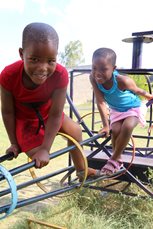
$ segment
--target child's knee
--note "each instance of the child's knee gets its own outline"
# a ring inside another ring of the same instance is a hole
[[[70,135],[77,141],[81,141],[82,139],[82,130],[79,124],[78,123],[74,123],[71,129],[70,130],[69,135]]]
[[[121,130],[120,128],[112,128],[112,135],[116,137],[117,136],[118,136]]]
[[[74,132],[76,140],[80,141],[81,139],[82,141],[82,130],[79,124],[77,124],[74,131],[75,133]]]
[[[132,132],[136,125],[131,122],[130,124],[130,122],[125,126],[124,127],[124,132],[126,133],[130,133],[128,134],[132,133]]]

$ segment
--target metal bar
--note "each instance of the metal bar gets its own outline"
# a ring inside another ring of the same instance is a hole
[[[137,179],[133,176],[131,172],[127,171],[126,171],[125,175],[128,176],[129,179],[135,183],[143,190],[149,195],[152,197],[153,197],[153,192],[148,189]],[[107,149],[106,147],[103,147],[103,150],[110,158],[111,154]],[[124,167],[123,165],[123,169],[127,169]]]
[[[141,67],[142,58],[142,54],[143,38],[141,37],[136,37],[135,39],[134,37],[133,43],[133,47],[132,62],[132,69],[140,69]]]
[[[128,171],[124,174],[127,175],[131,180],[132,181],[137,184],[138,187],[140,188],[149,195],[153,198],[153,192],[147,188],[146,189],[145,185],[143,185],[141,181],[140,181],[136,178]]]
[[[29,205],[42,200],[53,197],[54,196],[56,196],[69,191],[80,186],[80,183],[75,183],[77,184],[72,184],[71,186],[62,188],[60,189],[43,194],[20,201],[17,203],[16,208],[17,208]],[[0,208],[0,214],[6,212],[10,205],[6,205],[1,207]],[[85,186],[90,184],[94,182],[94,180],[87,180],[84,185]],[[100,177],[96,179],[96,181],[104,179],[106,179],[106,177]]]
[[[70,95],[72,102],[73,100],[73,71],[71,71],[70,74]],[[73,118],[73,114],[71,106],[70,107],[70,117]]]
[[[67,95],[67,99],[69,103],[72,110],[81,126],[82,126],[89,136],[90,137],[94,136],[93,135],[92,131],[88,128],[84,121],[82,120],[80,115],[76,108],[75,107],[73,103],[73,102],[68,94]],[[99,147],[100,144],[95,140],[95,144]]]
[[[149,103],[146,104],[146,106],[150,106],[150,112],[149,123],[149,127],[151,127],[152,123],[152,101],[151,100],[147,102]],[[152,95],[152,89],[149,78],[147,78],[149,77],[145,75],[146,80],[148,85],[150,95],[151,93]],[[148,137],[146,147],[149,147],[150,142],[150,138],[151,132],[148,132],[148,135],[149,139]],[[147,155],[147,150],[146,153]]]
[[[136,138],[140,138],[147,139],[150,138],[148,139],[153,139],[153,137],[151,136],[138,135],[132,135],[132,137]]]
[[[39,195],[38,196],[23,200],[18,202],[16,208],[18,208],[32,204],[45,199],[51,198],[51,197],[59,195],[69,191],[79,186],[79,184],[75,184],[69,187],[66,187],[62,189],[60,189],[47,193]],[[6,212],[8,209],[10,205],[7,205],[0,207],[0,214]]]
[[[16,168],[9,171],[12,174],[10,175],[15,175],[24,171],[31,168],[31,167],[35,166],[35,161],[31,161],[33,162],[27,163]],[[69,151],[74,149],[77,147],[74,145],[72,145],[57,151],[50,154],[49,158],[50,160],[64,154]],[[80,143],[81,146],[90,142],[90,141],[94,141],[99,138],[103,136],[99,134],[94,136],[93,136],[81,142]],[[1,174],[0,178],[0,182],[2,180],[4,180],[4,178]]]
[[[29,181],[23,183],[18,185],[16,188],[18,189],[16,190],[19,190],[28,186],[32,185],[36,183],[52,177],[60,174],[73,168],[75,167],[73,166],[69,166],[69,167],[55,171],[55,172],[48,174],[44,176],[38,177]],[[0,197],[5,195],[9,193],[10,193],[10,189],[6,189],[0,192]]]
[[[31,227],[30,226],[30,224],[33,223],[45,226],[46,227],[48,227],[54,229],[67,229],[64,227],[59,226],[52,224],[48,223],[33,219],[28,219],[28,222],[30,228],[33,228]]]
[[[139,75],[143,74],[142,75],[146,74],[148,75],[152,75],[153,71],[153,69],[148,68],[150,69],[143,68],[139,69],[131,69],[133,68],[128,69],[124,68],[126,69],[115,69],[118,71],[124,73],[125,73],[129,74],[127,73],[132,74],[141,74]],[[89,73],[91,72],[91,69],[73,69],[73,72],[76,72]]]
[[[138,36],[149,35],[153,35],[153,31],[145,31],[141,32],[134,32],[133,31],[132,36]]]
[[[153,151],[153,147],[135,147],[135,149],[137,152],[138,153],[142,155],[144,157],[145,157],[145,153],[144,155],[141,151],[151,151],[149,150]],[[129,151],[132,150],[130,151],[134,150],[132,148],[132,144],[131,147],[127,147],[124,149],[125,153],[128,149]],[[112,146],[111,145],[107,145],[106,148],[110,150],[112,150]]]
[[[95,96],[93,91],[92,94],[92,120],[91,124],[92,134],[94,130],[95,116],[95,112],[94,114],[95,110]]]
[[[12,152],[9,153],[0,157],[0,163],[4,162],[6,160],[13,159],[14,157],[14,153]]]
[[[101,187],[93,186],[89,186],[89,188],[95,190],[104,191],[117,194],[122,193],[125,195],[132,196],[130,197],[134,197],[138,196],[138,194],[133,193],[129,192],[127,192],[123,191],[123,192],[119,190],[113,190]],[[141,196],[139,195],[139,198],[143,198],[144,199],[148,198],[148,196]]]
[[[91,159],[93,157],[102,150],[105,144],[110,141],[111,137],[110,135],[107,139],[106,139],[101,143],[99,148],[94,151],[88,156],[87,155],[87,159]]]

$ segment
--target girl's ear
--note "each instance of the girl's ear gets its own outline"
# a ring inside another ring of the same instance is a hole
[[[21,59],[23,60],[23,49],[21,48],[19,48],[19,54]]]

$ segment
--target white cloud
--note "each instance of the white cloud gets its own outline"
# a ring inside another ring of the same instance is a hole
[[[21,13],[23,12],[25,4],[25,0],[0,0],[0,9],[8,9],[15,10]]]

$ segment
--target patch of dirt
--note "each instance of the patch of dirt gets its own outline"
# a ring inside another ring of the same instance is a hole
[[[22,219],[27,219],[34,216],[36,212],[37,213],[40,212],[40,211],[48,206],[54,206],[59,203],[59,199],[55,197],[51,198],[50,198],[25,206],[15,209],[10,215],[0,221],[0,228],[3,229],[11,229],[15,224],[17,222]],[[25,188],[17,191],[18,195],[18,202],[21,201],[44,194],[44,192],[35,184],[36,185],[32,185]],[[7,196],[5,196],[0,198],[0,207],[2,207],[8,204],[8,200]],[[27,174],[26,175],[24,174],[19,176],[18,180],[26,181],[27,179],[31,179],[31,176]],[[9,197],[10,199],[10,195],[9,193]]]

